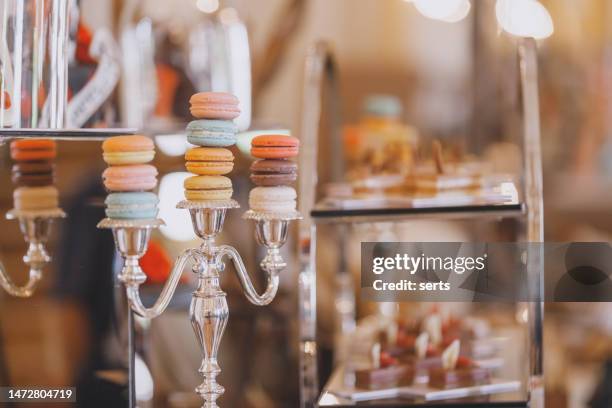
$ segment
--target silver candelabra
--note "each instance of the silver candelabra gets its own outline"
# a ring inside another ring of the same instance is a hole
[[[15,284],[8,274],[3,264],[0,261],[0,284],[10,295],[18,297],[27,298],[32,296],[42,276],[43,269],[52,260],[46,250],[45,245],[49,237],[52,223],[54,219],[65,217],[65,213],[57,207],[56,209],[36,211],[22,211],[14,209],[5,214],[7,219],[15,219],[19,221],[20,228],[25,240],[28,244],[28,249],[26,254],[23,258],[25,264],[29,266],[29,277],[27,283],[21,287]]]
[[[112,229],[117,248],[124,259],[124,265],[118,277],[125,286],[129,305],[134,312],[145,318],[154,318],[162,314],[170,302],[186,264],[192,260],[192,270],[198,277],[197,288],[193,293],[189,311],[190,320],[201,349],[203,357],[199,371],[204,380],[195,390],[203,399],[203,408],[217,408],[217,399],[224,393],[224,388],[215,380],[221,371],[218,361],[218,349],[230,314],[225,293],[220,286],[220,274],[225,268],[224,257],[232,261],[246,296],[251,303],[261,306],[269,304],[275,297],[279,284],[279,273],[287,266],[280,254],[280,249],[287,240],[289,222],[301,218],[299,213],[266,213],[249,210],[243,218],[256,221],[256,241],[267,248],[267,253],[260,265],[267,274],[267,287],[263,294],[259,295],[254,287],[239,252],[230,245],[218,245],[215,241],[223,226],[227,210],[240,207],[236,201],[181,201],[176,207],[190,211],[193,230],[202,241],[200,247],[187,249],[178,257],[158,299],[150,309],[142,304],[139,294],[139,286],[146,281],[146,277],[139,265],[139,260],[146,251],[152,230],[163,224],[162,220],[127,220],[103,219],[97,227]]]

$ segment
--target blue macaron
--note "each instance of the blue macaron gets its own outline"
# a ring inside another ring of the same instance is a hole
[[[123,193],[113,193],[108,195],[105,201],[106,207],[106,213],[107,217],[117,219],[149,219],[156,218],[158,213],[158,207],[159,199],[155,193],[147,192],[125,192]]]
[[[188,141],[192,144],[199,146],[210,147],[226,147],[234,145],[236,142],[236,134],[238,130],[236,126],[232,121],[224,120],[216,120],[203,119],[191,121],[188,125],[186,129]]]

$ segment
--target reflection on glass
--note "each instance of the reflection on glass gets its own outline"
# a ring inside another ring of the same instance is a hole
[[[52,260],[46,250],[45,245],[49,237],[52,221],[65,215],[58,205],[59,192],[54,185],[54,160],[56,156],[56,143],[50,140],[36,139],[15,140],[11,145],[11,156],[15,163],[12,169],[12,179],[16,186],[13,196],[13,209],[7,214],[7,218],[18,220],[25,241],[29,244],[27,252],[23,259],[30,269],[28,282],[24,286],[20,287],[13,283],[6,270],[0,264],[0,283],[7,292],[14,296],[21,297],[30,297],[36,288],[37,283],[42,277],[42,269]]]

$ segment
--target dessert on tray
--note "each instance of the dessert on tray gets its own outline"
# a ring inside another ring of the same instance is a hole
[[[326,194],[317,207],[321,210],[337,210],[426,208],[510,204],[516,204],[518,200],[518,192],[514,186],[514,178],[511,174],[493,173],[488,163],[460,153],[444,152],[439,141],[433,141],[430,159],[420,157],[404,172],[365,172],[359,177],[347,173],[345,182],[341,183],[336,182],[326,190]]]
[[[513,366],[504,366],[504,360],[508,357],[506,348],[500,348],[500,341],[506,342],[515,336],[503,334],[492,337],[488,321],[481,318],[471,317],[454,317],[434,307],[420,316],[408,318],[402,317],[391,318],[372,315],[361,320],[352,336],[353,341],[348,351],[349,359],[337,368],[325,388],[331,393],[354,401],[370,401],[388,398],[431,401],[462,398],[466,396],[488,398],[489,395],[514,392],[520,389],[521,381],[516,379]]]
[[[459,356],[460,344],[460,340],[454,340],[448,348],[442,353],[442,367],[429,369],[429,386],[433,388],[444,389],[467,387],[491,383],[491,373],[490,369],[480,367],[468,358]]]
[[[457,190],[473,190],[482,187],[482,176],[474,169],[456,164],[453,165],[445,163],[440,142],[436,140],[432,144],[433,168],[418,168],[408,177],[406,181],[408,189],[413,190],[416,195],[431,195],[440,192],[445,192]]]
[[[460,351],[462,355],[473,357],[476,351],[472,345],[474,341],[486,337],[489,333],[489,328],[487,322],[481,319],[470,318],[460,319],[453,317],[448,317],[444,320],[439,313],[431,313],[418,320],[405,321],[400,319],[378,333],[377,339],[383,346],[384,351],[395,357],[403,358],[415,355],[417,349],[416,345],[423,334],[427,334],[426,346],[424,353],[421,357],[439,357],[447,346],[456,340],[461,340],[461,347]]]
[[[357,388],[366,389],[376,389],[391,388],[411,385],[414,381],[416,373],[416,369],[414,364],[400,362],[398,359],[385,352],[380,351],[382,350],[379,342],[372,347],[372,366],[364,369],[359,369],[355,371],[355,384]]]

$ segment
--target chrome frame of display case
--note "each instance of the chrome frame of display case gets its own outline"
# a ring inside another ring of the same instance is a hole
[[[116,246],[124,260],[124,265],[118,277],[125,286],[130,309],[140,316],[149,319],[157,317],[164,312],[174,294],[184,268],[190,259],[193,264],[192,271],[198,275],[198,287],[193,293],[189,312],[191,323],[202,350],[203,358],[199,371],[204,381],[194,390],[203,398],[203,407],[212,408],[218,407],[217,400],[225,391],[215,378],[222,372],[217,360],[218,350],[229,315],[225,292],[220,288],[220,274],[226,268],[222,258],[228,257],[233,264],[247,299],[252,303],[259,306],[267,305],[275,298],[279,285],[279,274],[287,266],[280,254],[280,249],[287,240],[289,222],[301,218],[299,212],[283,213],[265,213],[248,210],[242,218],[255,221],[255,240],[268,250],[260,265],[267,275],[267,286],[263,294],[257,294],[247,270],[238,251],[230,245],[217,245],[215,240],[223,227],[227,210],[240,207],[235,200],[198,202],[189,200],[178,203],[177,208],[189,210],[194,231],[202,241],[201,247],[187,249],[178,257],[160,295],[152,307],[146,308],[140,299],[139,286],[146,281],[146,276],[139,265],[139,260],[146,251],[152,230],[163,224],[162,220],[127,220],[103,219],[97,227],[112,229]]]
[[[323,83],[334,83],[337,79],[335,60],[328,44],[320,41],[309,50],[306,59],[302,106],[302,118],[300,136],[302,149],[299,160],[299,167],[311,170],[301,174],[299,182],[300,212],[306,216],[299,224],[298,256],[299,266],[298,286],[300,357],[300,407],[311,407],[318,398],[319,388],[317,366],[316,317],[316,227],[310,214],[316,202],[319,128],[321,124]]]
[[[316,406],[319,393],[317,362],[316,321],[316,226],[311,213],[315,206],[317,183],[317,164],[319,129],[321,121],[323,86],[337,80],[333,52],[324,41],[315,44],[307,55],[305,65],[304,94],[302,104],[301,140],[303,148],[300,160],[300,167],[311,169],[300,177],[300,209],[305,218],[300,224],[300,230],[298,254],[300,262],[299,287],[300,348],[300,407],[307,408]],[[518,45],[523,101],[523,122],[525,206],[519,205],[519,211],[502,212],[493,215],[501,217],[508,215],[513,216],[525,214],[527,221],[527,242],[543,242],[543,197],[538,84],[537,47],[534,38],[518,38]],[[530,251],[526,256],[531,289],[539,301],[527,303],[527,323],[530,336],[529,347],[529,381],[528,388],[530,401],[538,407],[544,407],[542,351],[543,343],[543,259],[541,251]],[[373,217],[361,216],[354,218],[340,215],[334,218],[334,222],[372,222],[384,220],[384,217]],[[443,213],[439,214],[443,218],[460,218],[463,214]],[[436,212],[428,212],[425,216],[438,218]],[[406,218],[413,219],[417,214],[409,214]],[[400,213],[393,220],[402,219]],[[470,217],[478,215],[469,213]]]
[[[524,141],[524,187],[527,210],[527,242],[544,243],[543,210],[543,185],[539,103],[538,80],[537,45],[534,38],[521,38],[518,47],[520,65],[523,111]],[[533,298],[540,301],[527,303],[527,316],[530,338],[530,349],[529,385],[530,397],[535,407],[544,407],[543,338],[543,321],[544,309],[543,294],[544,264],[541,246],[531,246],[527,256],[527,273],[531,281],[529,286],[533,293]]]

